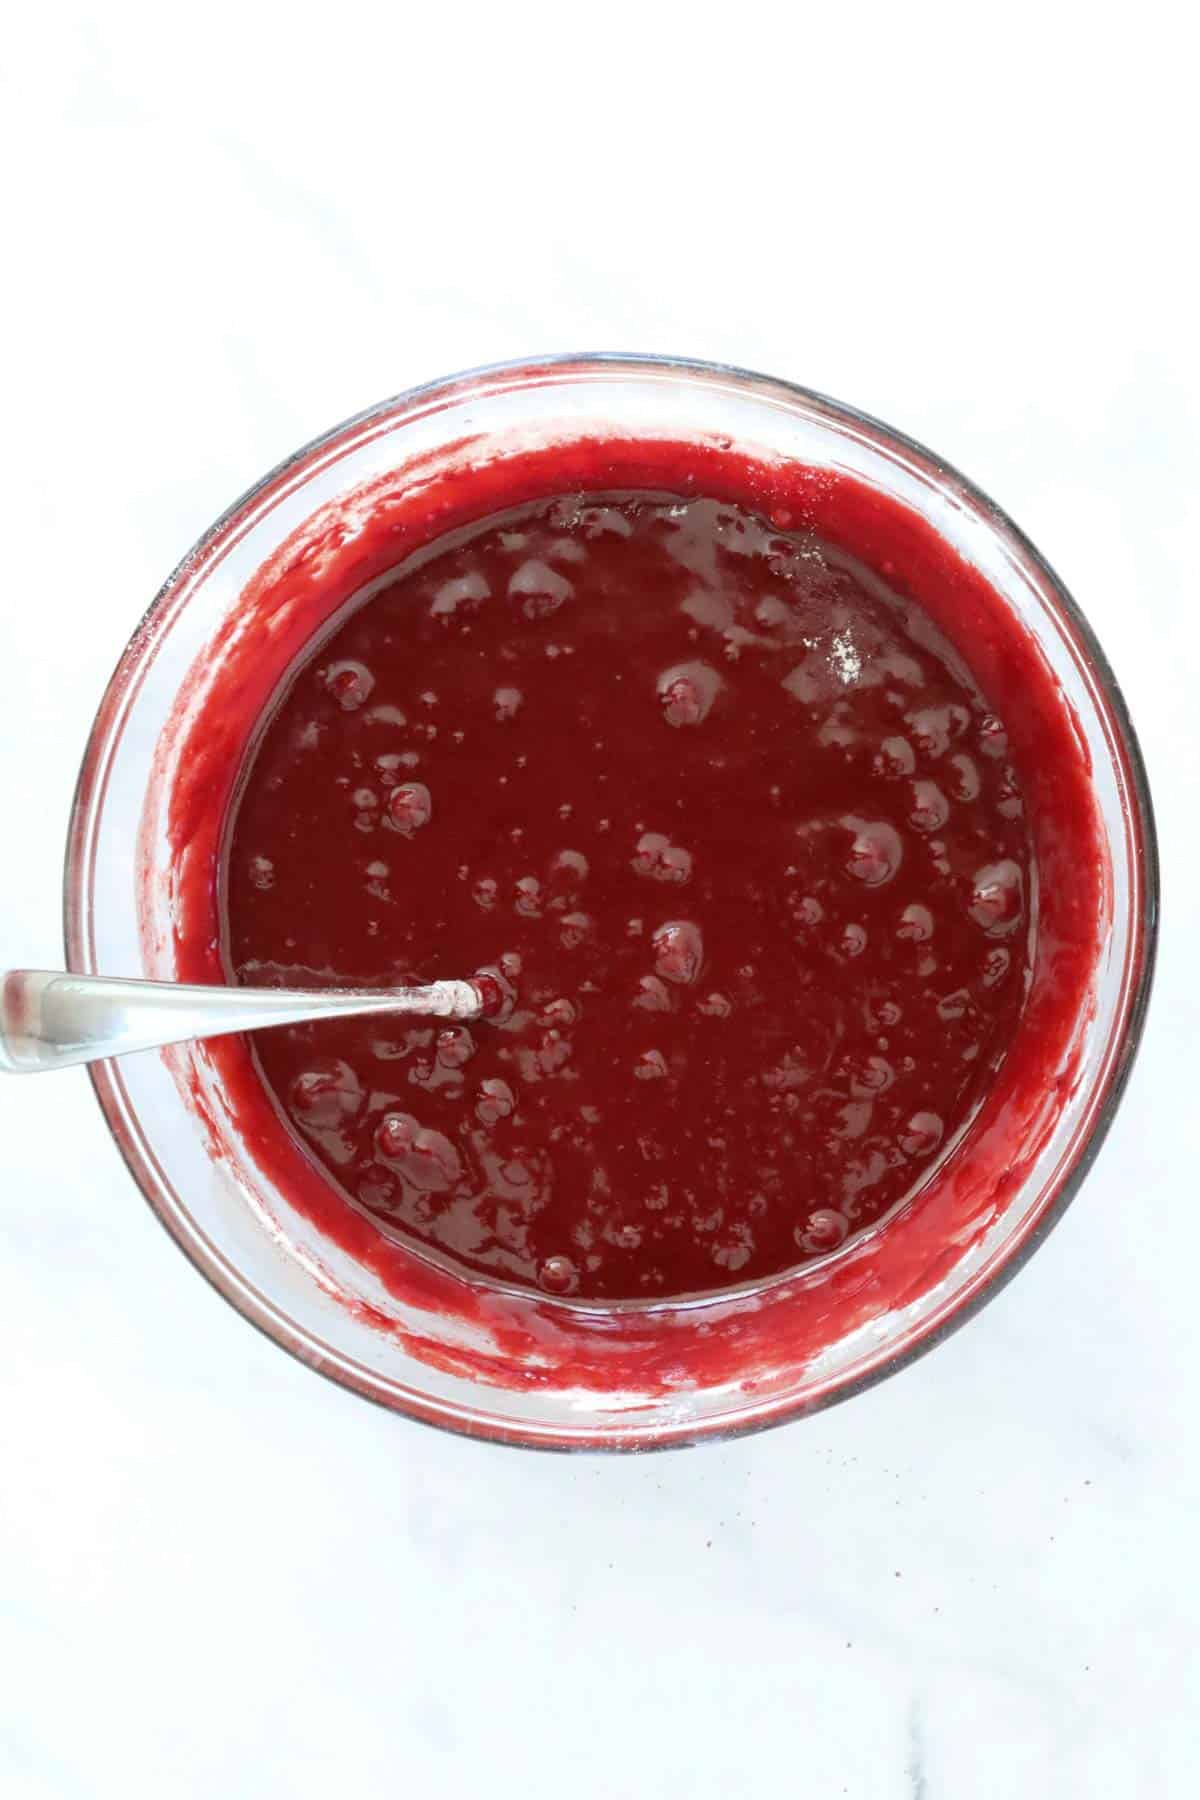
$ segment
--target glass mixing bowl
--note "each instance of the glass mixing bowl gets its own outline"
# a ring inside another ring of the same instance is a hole
[[[1036,550],[989,500],[930,453],[870,418],[811,392],[732,368],[656,358],[587,355],[485,369],[416,389],[342,424],[273,470],[219,520],[171,575],[128,645],[101,704],[87,746],[71,823],[64,878],[67,964],[77,972],[168,977],[174,972],[171,852],[161,820],[172,779],[172,720],[243,625],[244,591],[269,558],[316,513],[370,483],[461,456],[503,456],[517,446],[591,436],[716,437],[754,455],[844,471],[903,502],[980,569],[1042,651],[1087,748],[1111,874],[1108,914],[1088,994],[1079,997],[1071,1080],[1052,1086],[1035,1140],[1012,1142],[1005,1174],[958,1213],[936,1255],[904,1256],[904,1215],[822,1263],[749,1293],[680,1303],[599,1309],[504,1292],[414,1260],[411,1289],[384,1288],[367,1262],[326,1244],[290,1202],[222,1099],[221,1058],[204,1045],[95,1066],[92,1080],[116,1142],[156,1214],[200,1271],[249,1321],[316,1370],[400,1413],[477,1436],[531,1446],[651,1449],[778,1423],[850,1394],[911,1360],[961,1323],[1019,1267],[1071,1200],[1112,1122],[1142,1029],[1154,960],[1158,890],[1153,818],[1143,765],[1122,696],[1088,623]],[[220,1054],[250,1055],[239,1039]]]

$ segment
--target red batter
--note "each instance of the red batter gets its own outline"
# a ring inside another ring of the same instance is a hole
[[[832,1251],[924,1184],[978,1109],[1016,1032],[1032,966],[1036,881],[1020,781],[1007,753],[1008,724],[910,590],[895,593],[842,546],[734,503],[695,497],[692,479],[676,490],[575,493],[532,501],[430,543],[357,607],[293,675],[256,746],[234,814],[226,851],[226,951],[241,980],[294,985],[383,984],[498,969],[514,991],[509,1016],[467,1028],[351,1021],[261,1034],[259,1066],[285,1115],[342,1195],[407,1240],[503,1280],[587,1298],[662,1298],[755,1281]]]

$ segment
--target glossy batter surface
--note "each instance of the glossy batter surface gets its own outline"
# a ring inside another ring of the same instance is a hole
[[[494,968],[512,989],[509,1016],[467,1028],[346,1021],[261,1034],[258,1065],[285,1117],[349,1205],[458,1265],[557,1295],[657,1299],[747,1283],[823,1255],[886,1214],[925,1180],[980,1103],[1017,1028],[1030,965],[1033,872],[1021,790],[1007,755],[1006,728],[929,617],[840,550],[724,501],[626,491],[542,500],[455,532],[385,579],[294,674],[248,764],[225,852],[225,948],[239,979],[302,985],[416,980]]]

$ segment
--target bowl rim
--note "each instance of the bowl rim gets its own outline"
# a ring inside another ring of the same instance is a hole
[[[309,1332],[245,1284],[180,1212],[170,1183],[132,1124],[114,1062],[92,1063],[87,1073],[117,1149],[155,1216],[210,1285],[267,1339],[330,1381],[397,1415],[469,1438],[503,1445],[563,1452],[608,1450],[635,1453],[738,1438],[795,1420],[851,1398],[915,1362],[967,1323],[1012,1280],[1064,1215],[1096,1160],[1118,1110],[1142,1041],[1157,961],[1161,882],[1157,827],[1145,761],[1122,689],[1087,616],[1043,555],[1005,510],[959,470],[917,440],[865,411],[806,386],[725,362],[634,351],[558,352],[479,365],[402,390],[340,421],[283,458],[240,494],[199,537],[163,582],[124,647],[101,696],[81,757],[69,818],[64,859],[63,928],[67,968],[93,973],[89,933],[94,821],[104,801],[113,746],[145,647],[176,589],[216,541],[230,533],[281,478],[364,426],[481,382],[509,378],[523,383],[600,372],[731,379],[744,388],[820,410],[899,449],[961,495],[1001,535],[1007,538],[1050,587],[1102,697],[1124,764],[1132,801],[1129,823],[1140,892],[1130,956],[1135,969],[1125,1019],[1090,1122],[1069,1167],[1031,1226],[980,1283],[948,1312],[858,1374],[817,1393],[788,1400],[764,1414],[719,1422],[656,1427],[653,1438],[598,1431],[591,1435],[543,1434],[515,1422],[406,1396],[400,1401],[343,1362],[332,1363]]]

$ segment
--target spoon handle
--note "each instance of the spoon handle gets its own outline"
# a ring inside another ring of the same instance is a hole
[[[477,1018],[484,1012],[484,998],[475,982],[450,979],[408,989],[302,990],[207,986],[86,976],[54,971],[16,970],[0,973],[0,1073],[34,1073],[165,1046],[182,1041],[335,1017],[393,1013],[456,1019]]]

